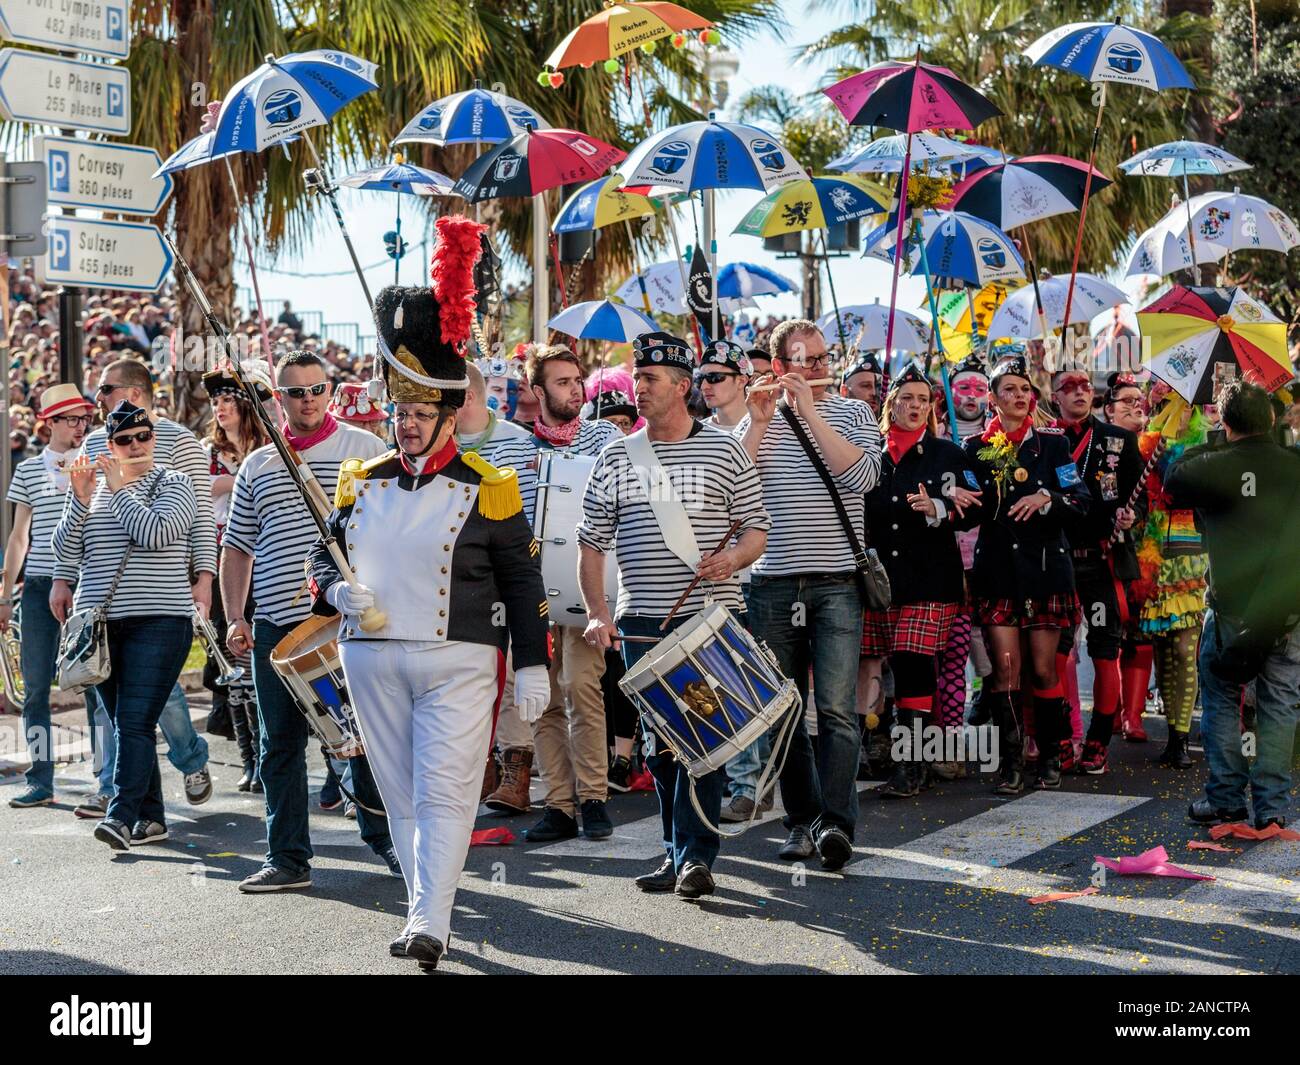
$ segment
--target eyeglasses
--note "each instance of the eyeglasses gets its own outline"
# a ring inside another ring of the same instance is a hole
[[[806,367],[812,369],[816,369],[823,368],[829,364],[829,355],[822,355],[814,357],[803,356],[793,357],[785,362],[789,365]]]
[[[710,372],[700,374],[698,378],[700,381],[714,385],[720,384],[725,380],[737,378],[739,375],[735,373],[723,372]]]
[[[153,439],[154,434],[152,430],[143,430],[133,434],[125,434],[117,435],[111,438],[113,445],[120,447],[127,447],[133,442],[142,444],[147,443]]]
[[[308,395],[318,397],[326,393],[329,387],[328,382],[323,382],[310,386],[295,386],[277,387],[276,391],[289,398],[297,400],[303,399]]]
[[[72,426],[88,426],[93,422],[93,417],[89,415],[83,416],[54,416],[49,419],[52,422],[56,421],[66,423]]]
[[[413,421],[421,425],[427,425],[435,421],[439,415],[421,411],[411,412],[404,412],[400,411],[395,414],[395,420],[398,424]]]
[[[1146,401],[1139,396],[1134,398],[1115,399],[1111,401],[1113,406],[1118,407],[1134,408],[1146,410]]]

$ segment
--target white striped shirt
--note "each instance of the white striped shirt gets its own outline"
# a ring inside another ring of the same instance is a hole
[[[48,448],[37,455],[24,460],[15,468],[8,492],[8,501],[28,506],[32,511],[29,535],[29,547],[24,572],[27,577],[53,577],[55,570],[55,558],[51,539],[63,511],[68,484],[66,472],[58,477],[52,466],[64,457],[71,462],[73,453],[59,455]],[[63,487],[58,486],[57,481],[62,481]]]
[[[596,456],[611,442],[620,438],[623,434],[613,423],[605,420],[590,421],[582,419],[572,445],[562,449],[579,455]],[[552,445],[533,433],[533,442],[539,450],[557,449]]]
[[[310,616],[311,598],[305,591],[305,559],[318,537],[318,530],[296,486],[295,475],[286,469],[272,443],[249,453],[239,469],[233,490],[229,523],[224,534],[223,546],[254,558],[253,575],[254,620],[267,620],[277,625],[293,625]],[[368,460],[389,450],[375,434],[340,423],[337,430],[316,446],[300,452],[332,502],[340,466],[348,458]]]
[[[74,609],[79,610],[103,604],[129,543],[135,545],[108,610],[108,618],[167,615],[189,617],[194,610],[188,569],[191,530],[197,515],[197,502],[191,480],[180,472],[154,467],[144,476],[113,493],[104,483],[98,483],[88,508],[69,490],[62,517],[53,534],[57,578],[77,582]],[[152,500],[146,500],[157,484]]]
[[[615,552],[621,581],[616,614],[666,616],[694,576],[694,571],[668,549],[649,502],[647,488],[636,473],[621,435],[598,455],[583,501],[583,517],[576,530],[579,543],[602,553]],[[772,522],[764,508],[759,475],[737,438],[710,426],[695,423],[691,435],[680,441],[652,441],[656,457],[685,508],[700,551],[706,555],[713,551],[734,520],[742,521],[737,536],[750,529],[768,530]],[[718,584],[700,583],[680,609],[685,615],[700,611],[710,598],[739,614],[746,610],[736,576]]]
[[[763,499],[773,519],[765,553],[751,566],[754,577],[852,572],[856,568],[851,547],[826,487],[784,415],[776,411],[759,446],[757,464],[763,487]],[[865,525],[865,493],[877,484],[881,462],[881,440],[874,416],[868,405],[827,392],[817,404],[817,413],[842,437],[863,450],[863,455],[844,472],[831,475],[861,543]],[[803,418],[798,419],[819,456],[822,451]],[[734,432],[742,439],[751,424],[748,414]]]
[[[154,465],[159,468],[170,469],[186,474],[191,479],[198,507],[197,518],[191,530],[191,568],[196,572],[207,572],[215,575],[217,571],[217,548],[216,529],[212,503],[208,455],[192,432],[178,423],[168,419],[155,417],[153,428],[155,444]],[[86,437],[82,450],[92,460],[109,451],[105,427],[101,426]]]
[[[533,519],[537,489],[537,447],[536,438],[526,430],[509,422],[497,419],[491,437],[477,448],[477,452],[483,459],[497,467],[515,468],[526,514],[531,525]],[[457,434],[457,446],[464,452],[481,434]]]

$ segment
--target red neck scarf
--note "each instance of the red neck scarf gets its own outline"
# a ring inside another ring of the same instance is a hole
[[[899,463],[904,455],[923,437],[926,431],[925,424],[913,431],[908,431],[891,425],[887,432],[886,446],[889,454],[895,465]]]
[[[281,427],[283,434],[294,450],[300,453],[309,449],[324,441],[338,429],[338,423],[332,414],[327,411],[319,428],[308,436],[298,436],[292,433],[286,420]]]
[[[1022,442],[1031,427],[1031,419],[1027,417],[1016,432],[1007,431],[1003,426],[999,415],[995,414],[982,436],[982,440],[987,443],[996,434],[1000,432],[1004,433],[1010,441],[1018,447]]]
[[[556,448],[563,448],[572,446],[581,428],[581,418],[576,418],[570,421],[554,427],[546,425],[539,414],[534,423],[534,434],[541,440]]]
[[[399,456],[402,468],[408,474],[412,476],[426,476],[436,473],[446,466],[458,453],[457,445],[453,435],[440,450],[435,453],[416,457],[415,461],[421,463],[421,468],[417,468],[406,454],[399,451]]]

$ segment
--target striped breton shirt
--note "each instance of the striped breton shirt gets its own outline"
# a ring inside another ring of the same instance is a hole
[[[572,446],[562,449],[576,454],[588,456],[597,456],[605,446],[622,436],[621,431],[611,422],[603,420],[594,421],[582,420]],[[538,450],[554,450],[555,446],[533,433],[533,441]]]
[[[155,442],[154,466],[175,470],[190,476],[198,506],[197,518],[191,530],[191,567],[194,572],[207,572],[215,575],[217,571],[217,540],[211,493],[210,467],[207,453],[191,431],[170,419],[155,417],[153,428]],[[83,453],[92,460],[109,451],[105,428],[101,426],[88,435],[83,444]]]
[[[515,468],[527,518],[532,525],[537,491],[537,439],[526,430],[509,422],[497,419],[492,427],[491,436],[475,449],[482,458],[497,467]],[[458,447],[462,453],[466,452],[482,434],[458,433],[456,438]]]
[[[577,528],[578,543],[603,553],[615,551],[620,579],[616,615],[666,616],[694,576],[694,571],[667,548],[648,498],[647,485],[636,475],[622,434],[599,454],[583,499],[583,517]],[[682,441],[651,441],[659,465],[663,468],[685,508],[701,554],[711,553],[736,519],[742,521],[737,536],[750,529],[769,530],[772,521],[764,507],[759,475],[738,439],[714,427],[695,422],[690,435]],[[699,611],[711,598],[737,614],[745,611],[737,576],[719,584],[700,583],[680,608],[683,616]]]
[[[9,502],[24,505],[31,509],[29,547],[24,570],[26,577],[54,577],[55,559],[51,538],[62,514],[69,483],[59,464],[74,457],[72,453],[57,453],[47,447],[42,453],[21,461],[14,471],[7,498]]]
[[[773,519],[765,553],[751,566],[754,577],[852,572],[856,568],[852,550],[824,483],[784,416],[776,411],[759,446],[756,465],[762,480],[764,501]],[[864,451],[860,459],[843,472],[832,476],[840,497],[861,543],[865,524],[865,493],[877,484],[881,462],[881,440],[874,416],[868,405],[828,392],[817,403],[817,413],[841,436]],[[737,438],[743,438],[751,423],[748,414],[736,429]],[[798,419],[819,456],[821,450],[803,418]]]
[[[297,488],[295,475],[286,469],[272,443],[249,453],[238,471],[232,496],[230,518],[224,533],[223,546],[254,558],[252,595],[256,604],[254,618],[282,626],[296,624],[310,617],[312,597],[305,592],[305,560],[319,533]],[[372,433],[339,423],[338,428],[321,442],[299,454],[308,463],[328,498],[333,501],[340,465],[348,458],[367,460],[388,451],[383,441]]]
[[[109,619],[146,615],[192,616],[193,604],[189,573],[190,537],[199,510],[192,482],[184,473],[155,467],[142,477],[114,493],[99,479],[88,508],[69,490],[63,513],[52,537],[57,562],[55,577],[77,583],[74,608],[80,610],[103,604],[129,543],[134,545],[124,573],[107,611]]]

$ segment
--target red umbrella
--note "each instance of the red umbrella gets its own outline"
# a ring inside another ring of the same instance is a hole
[[[559,186],[593,180],[627,157],[625,151],[588,135],[570,129],[557,128],[541,130],[531,129],[497,145],[479,157],[467,168],[452,190],[472,203],[495,198],[533,196]]]

